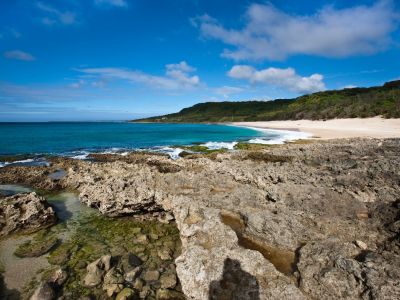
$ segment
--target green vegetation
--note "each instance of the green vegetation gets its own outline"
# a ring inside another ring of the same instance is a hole
[[[238,142],[234,147],[235,150],[251,150],[253,151],[258,150],[262,150],[264,149],[273,147],[275,145],[265,144],[257,144],[242,142]]]
[[[357,88],[320,92],[299,97],[295,99],[280,99],[272,101],[219,102],[210,102],[197,104],[191,107],[184,109],[177,113],[161,116],[135,120],[132,122],[159,122],[182,123],[215,122],[254,121],[312,119],[311,120],[321,119],[367,117],[371,117],[380,115],[386,118],[400,118],[400,81],[391,81],[380,87],[362,88]]]

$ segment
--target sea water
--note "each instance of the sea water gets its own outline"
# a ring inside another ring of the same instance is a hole
[[[293,134],[286,139],[287,133],[279,131],[272,131],[226,125],[208,124],[178,124],[144,123],[112,122],[48,122],[44,123],[0,123],[0,155],[42,155],[46,154],[66,156],[83,159],[91,152],[121,153],[133,150],[150,150],[168,153],[172,156],[176,156],[180,151],[175,146],[201,144],[213,149],[223,148],[232,149],[236,142],[247,141],[261,143],[280,143],[287,139],[293,139]],[[30,159],[22,161],[24,163],[33,163]],[[8,163],[0,160],[0,167]]]

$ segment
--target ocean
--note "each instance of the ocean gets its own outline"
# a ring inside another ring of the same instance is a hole
[[[293,134],[297,137],[297,134],[274,130],[264,130],[226,125],[206,124],[168,124],[113,122],[47,122],[45,123],[0,123],[0,155],[58,155],[84,159],[91,152],[121,153],[132,150],[148,150],[169,153],[172,157],[176,157],[180,150],[174,146],[201,144],[205,145],[212,149],[224,148],[232,149],[236,142],[247,141],[259,143],[280,143],[289,139],[293,139]],[[6,162],[0,162],[4,166]]]

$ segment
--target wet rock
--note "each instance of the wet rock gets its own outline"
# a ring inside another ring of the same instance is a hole
[[[133,288],[140,291],[142,290],[144,285],[145,285],[145,283],[142,279],[138,278],[137,277],[133,285]]]
[[[129,288],[125,288],[116,296],[115,300],[127,300],[134,299],[134,296],[135,294],[133,290]]]
[[[35,291],[31,297],[30,300],[52,300],[56,299],[56,295],[53,289],[50,285],[49,283],[43,283],[39,285],[39,286]]]
[[[159,250],[158,249],[158,253],[157,251],[159,257],[163,260],[168,260],[172,259],[172,254],[173,256],[172,250],[168,248],[163,248]]]
[[[149,270],[145,272],[144,271],[143,278],[146,282],[157,281],[159,279],[160,275],[161,274],[157,271],[155,270]]]
[[[134,241],[136,243],[146,245],[149,243],[149,239],[148,239],[147,235],[143,234],[139,234],[141,235],[138,235]]]
[[[160,278],[161,287],[167,289],[171,289],[175,287],[177,283],[177,279],[175,274],[163,274]]]
[[[183,294],[176,291],[165,289],[159,289],[158,291],[157,289],[156,298],[158,300],[184,300],[185,298]]]
[[[126,273],[125,273],[124,277],[126,281],[131,283],[134,282],[137,277],[140,276],[141,272],[142,272],[142,268],[141,267],[137,267],[132,270]]]
[[[103,270],[107,272],[109,269],[110,271],[111,263],[111,257],[112,259],[111,255],[106,255],[102,256],[100,260],[103,265]]]
[[[87,273],[85,277],[84,278],[84,285],[88,287],[94,287],[98,285],[102,282],[103,274],[104,276],[104,272],[105,271],[100,268],[101,264],[101,259],[99,259],[91,263],[86,267],[87,271]]]
[[[54,210],[49,206],[44,198],[39,196],[35,193],[30,193],[28,194],[19,194],[9,197],[4,198],[0,203],[0,237],[8,235],[17,232],[33,232],[50,226],[56,223],[57,219]]]
[[[60,268],[60,269],[55,270],[51,276],[49,277],[48,282],[55,286],[61,287],[66,281],[67,280],[69,275],[68,274],[66,271]]]

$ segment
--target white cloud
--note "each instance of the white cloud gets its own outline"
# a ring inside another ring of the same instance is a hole
[[[189,89],[198,86],[200,83],[200,78],[196,75],[191,75],[195,70],[195,68],[191,67],[184,61],[177,64],[170,64],[166,65],[166,71],[165,76],[158,76],[145,73],[140,71],[118,68],[93,68],[79,69],[80,72],[87,74],[98,76],[103,79],[120,79],[138,83],[142,83],[155,88],[171,90]]]
[[[48,5],[41,2],[37,2],[37,7],[42,11],[48,15],[46,16],[41,19],[42,23],[46,25],[51,26],[55,24],[72,25],[78,23],[77,19],[76,18],[76,13],[68,11],[63,12],[53,7]]]
[[[26,61],[34,61],[35,59],[35,57],[29,53],[19,50],[11,50],[13,51],[8,51],[4,53],[4,57],[9,58],[7,59],[12,59]]]
[[[254,84],[266,84],[284,88],[293,92],[302,93],[308,93],[320,91],[327,89],[323,81],[323,76],[319,74],[314,74],[308,77],[299,76],[293,68],[282,69],[276,68],[270,68],[259,70],[247,65],[236,65],[231,68],[227,75],[233,78],[246,80]]]
[[[239,93],[243,91],[243,89],[238,87],[228,86],[223,86],[215,89],[215,93],[224,97],[225,98],[229,98],[230,95]]]
[[[343,9],[337,9],[331,6],[325,7],[311,15],[292,15],[278,9],[271,4],[251,4],[246,12],[246,25],[241,29],[228,29],[224,27],[216,20],[206,15],[192,20],[200,30],[204,37],[220,40],[233,48],[224,50],[223,56],[237,60],[283,60],[289,56],[298,54],[315,55],[327,57],[346,57],[354,55],[375,53],[388,47],[391,43],[390,34],[398,27],[399,15],[395,10],[391,0],[381,0],[370,6],[361,5]]]
[[[127,7],[128,4],[127,3],[125,0],[96,0],[94,1],[96,5],[105,5],[119,7]]]

